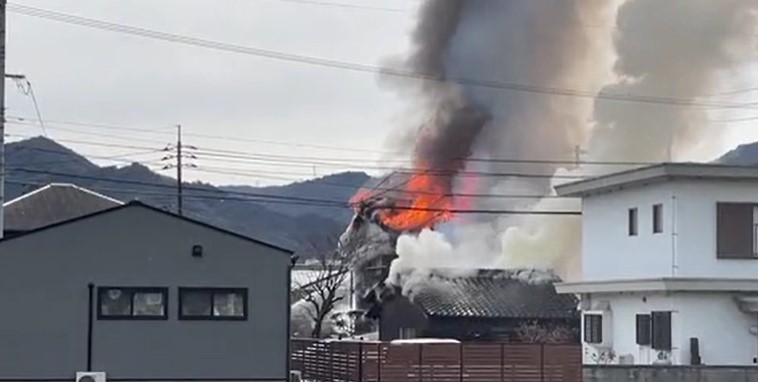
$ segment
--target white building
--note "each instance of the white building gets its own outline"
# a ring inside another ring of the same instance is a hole
[[[582,197],[582,276],[580,280],[563,283],[557,286],[560,293],[573,293],[580,296],[583,319],[584,362],[588,364],[597,363],[743,365],[755,365],[758,351],[758,168],[694,164],[662,164],[571,183],[556,187],[559,196]]]

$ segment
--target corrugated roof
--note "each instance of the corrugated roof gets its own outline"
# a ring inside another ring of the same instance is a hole
[[[4,205],[5,223],[4,230],[9,231],[27,231],[73,219],[118,206],[124,204],[117,200],[71,184],[50,184],[8,202]]]
[[[435,277],[426,285],[417,289],[413,294],[412,301],[422,309],[428,316],[447,317],[512,318],[571,318],[577,316],[577,301],[572,295],[558,295],[552,282],[531,283],[517,278],[496,275],[490,272],[468,277]]]

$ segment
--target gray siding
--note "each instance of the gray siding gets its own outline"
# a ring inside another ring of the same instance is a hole
[[[87,339],[88,283],[105,286],[153,286],[169,288],[168,321],[99,321],[94,317],[93,338],[93,370],[106,371],[112,378],[286,378],[287,360],[288,284],[289,256],[284,252],[139,206],[130,206],[110,212],[0,243],[0,306],[3,310],[0,322],[0,377],[59,378],[72,376],[86,367]],[[178,321],[178,286],[248,287],[248,321]],[[204,257],[191,257],[191,247],[196,244],[204,246]]]

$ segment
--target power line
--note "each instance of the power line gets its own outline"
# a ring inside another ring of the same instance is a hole
[[[226,196],[215,197],[208,195],[198,195],[200,194],[187,195],[188,198],[207,198],[227,200],[240,199],[244,201],[268,203],[283,203],[288,204],[295,203],[304,205],[315,206],[347,208],[351,206],[347,203],[331,200],[305,198],[236,192],[213,189],[202,189],[195,187],[187,187],[185,188],[210,193],[222,193]],[[71,177],[75,178],[110,182],[120,184],[125,184],[173,189],[173,186],[167,184],[151,183],[118,179],[91,176],[76,174],[71,174],[16,167],[10,167],[9,170],[29,173]],[[542,211],[536,210],[532,211],[520,210],[496,210],[455,209],[448,211],[457,214],[509,214],[532,215],[576,215],[581,213],[577,211]],[[404,207],[400,206],[393,209],[433,212],[443,212],[448,210],[439,210],[428,208]],[[236,198],[227,196],[226,194],[234,195],[241,194],[244,198],[240,197]],[[126,192],[117,189],[118,192]]]
[[[757,109],[756,105],[752,104],[724,102],[705,102],[694,99],[687,99],[659,96],[623,94],[564,88],[464,78],[441,77],[437,74],[415,72],[406,70],[355,63],[289,53],[215,41],[120,24],[48,10],[17,4],[8,4],[8,11],[22,15],[64,23],[177,43],[217,50],[249,55],[271,59],[364,73],[377,74],[433,82],[452,82],[465,85],[492,89],[555,96],[573,97],[661,105],[729,109]]]

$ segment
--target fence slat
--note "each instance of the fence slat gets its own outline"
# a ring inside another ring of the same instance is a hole
[[[582,382],[581,346],[577,344],[560,345],[480,343],[451,344],[447,343],[406,344],[376,342],[325,341],[298,339],[292,339],[290,363],[292,370],[300,371],[304,380],[315,382]]]

